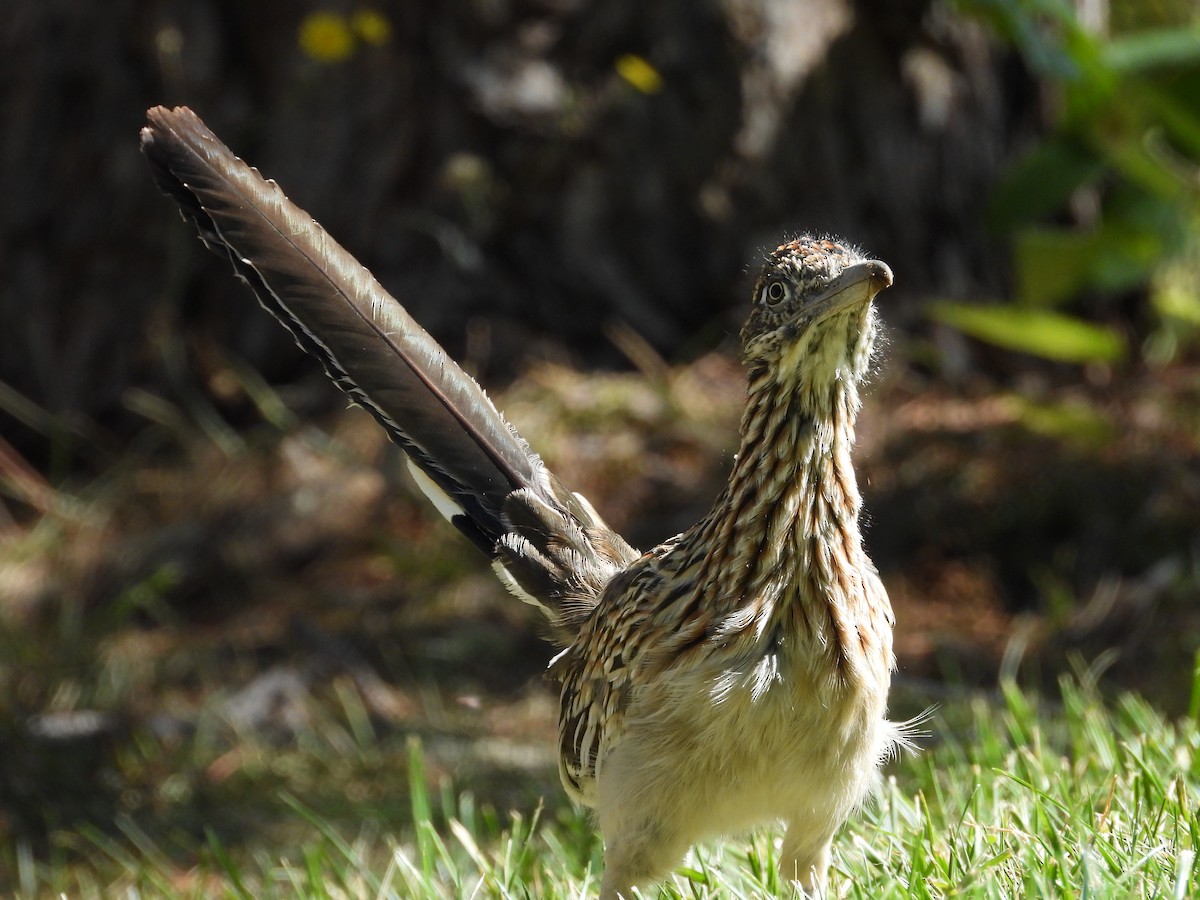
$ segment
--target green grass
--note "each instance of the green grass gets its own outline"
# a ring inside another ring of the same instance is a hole
[[[1103,701],[1093,689],[1065,679],[1055,700],[1039,700],[1009,685],[998,698],[971,697],[947,703],[938,711],[926,751],[891,764],[874,802],[843,829],[835,844],[832,888],[842,897],[1188,897],[1200,895],[1200,734],[1195,715],[1200,698],[1198,670],[1189,715],[1172,722],[1134,695]],[[584,896],[595,891],[603,854],[585,815],[566,807],[554,792],[516,812],[502,812],[426,772],[432,760],[413,737],[378,735],[350,707],[293,747],[253,746],[225,794],[182,794],[179,802],[214,809],[243,792],[268,786],[273,827],[231,839],[236,831],[203,825],[156,833],[122,813],[110,825],[57,830],[37,849],[18,836],[0,855],[0,877],[7,870],[16,896],[418,897],[547,898]],[[771,830],[698,848],[664,888],[667,897],[787,897],[773,870],[779,832]],[[363,795],[363,783],[371,787],[359,813],[329,805],[331,795]],[[407,805],[401,818],[376,805],[390,796]]]

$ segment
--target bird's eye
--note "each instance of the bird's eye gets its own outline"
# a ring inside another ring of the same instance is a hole
[[[788,292],[786,286],[780,281],[772,281],[763,289],[762,296],[765,301],[771,305],[777,304],[785,298]]]

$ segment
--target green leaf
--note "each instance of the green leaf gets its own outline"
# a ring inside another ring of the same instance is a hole
[[[1115,38],[1104,49],[1104,61],[1114,69],[1128,71],[1139,71],[1163,66],[1200,65],[1200,31],[1188,27],[1179,28],[1151,29]]]
[[[1100,412],[1082,404],[1071,402],[1037,403],[1015,395],[1013,399],[1020,423],[1031,432],[1072,442],[1078,445],[1098,447],[1112,440],[1114,429],[1113,424]]]
[[[1188,264],[1182,263],[1163,267],[1151,288],[1151,303],[1161,317],[1172,319],[1191,327],[1200,327],[1200,278]]]
[[[989,213],[992,227],[1000,231],[1007,231],[1018,225],[1034,221],[1057,212],[1066,206],[1071,196],[1078,188],[1099,178],[1105,169],[1104,163],[1091,148],[1070,137],[1051,138],[1018,161],[1008,171],[991,199]]]
[[[1093,233],[1044,228],[1027,228],[1015,235],[1014,262],[1017,278],[1017,296],[1023,304],[1048,305],[1071,297],[1089,283],[1096,260],[1096,240]]]
[[[1113,330],[1055,312],[1009,305],[995,306],[980,306],[949,302],[933,304],[930,313],[932,317],[973,337],[1004,348],[1062,362],[1081,363],[1118,361],[1124,356],[1126,349],[1123,339]]]
[[[1155,210],[1137,209],[1131,202],[1119,207],[1120,215],[1116,221],[1104,223],[1099,229],[1083,231],[1033,227],[1024,229],[1015,236],[1014,263],[1018,281],[1017,296],[1022,304],[1048,306],[1070,298],[1087,286],[1111,291],[1127,289],[1147,282],[1163,256],[1167,236],[1156,233],[1155,227],[1163,227],[1152,221],[1138,221],[1138,216],[1149,217]],[[1146,207],[1158,202],[1145,195],[1139,195],[1140,206]]]

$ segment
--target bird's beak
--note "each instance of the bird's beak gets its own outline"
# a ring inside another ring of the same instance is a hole
[[[851,308],[867,304],[880,292],[891,285],[893,281],[892,271],[886,263],[878,260],[868,260],[847,267],[830,283],[823,293],[805,306],[802,315],[811,324]]]

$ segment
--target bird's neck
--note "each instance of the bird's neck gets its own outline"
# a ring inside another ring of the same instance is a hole
[[[851,460],[855,424],[860,404],[857,387],[852,381],[837,380],[818,386],[782,384],[765,374],[752,373],[742,422],[739,451],[727,486],[702,524],[722,533],[715,546],[737,548],[746,568],[775,571],[789,562],[799,542],[840,538],[858,540],[858,518],[861,501]]]
[[[709,513],[681,540],[680,559],[695,570],[709,603],[709,622],[732,637],[774,640],[771,631],[793,632],[803,626],[820,642],[839,643],[836,603],[847,594],[861,591],[862,569],[869,564],[862,549],[858,521],[861,502],[850,456],[860,399],[854,380],[830,379],[819,385],[781,383],[769,371],[751,372],[738,455],[727,485]]]

